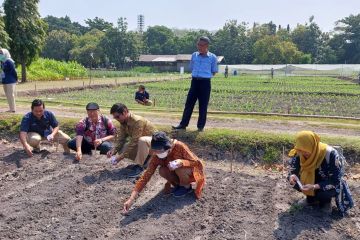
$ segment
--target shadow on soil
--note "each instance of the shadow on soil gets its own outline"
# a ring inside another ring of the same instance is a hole
[[[333,210],[331,215],[320,212],[318,208],[303,208],[305,209],[297,210],[294,212],[286,212],[279,214],[278,221],[279,226],[274,232],[273,234],[276,239],[295,239],[300,236],[305,232],[321,232],[325,233],[332,229],[332,223],[340,219],[341,218],[337,211]]]

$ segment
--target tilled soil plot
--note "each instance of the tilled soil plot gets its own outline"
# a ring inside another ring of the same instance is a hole
[[[49,151],[43,151],[32,158],[27,158],[18,143],[12,142],[5,144],[3,140],[0,146],[0,239],[134,239],[138,240],[161,239],[192,239],[196,240],[237,239],[360,239],[360,213],[358,205],[352,209],[348,217],[342,218],[338,216],[334,207],[332,215],[325,215],[314,209],[298,209],[290,204],[303,196],[290,188],[280,174],[261,171],[244,167],[230,174],[221,162],[208,162],[206,169],[207,182],[202,199],[196,200],[191,193],[181,199],[162,195],[161,192],[164,182],[157,173],[137,200],[128,216],[122,216],[121,211],[123,202],[127,199],[133,187],[133,183],[127,176],[126,162],[115,167],[111,166],[105,156],[85,156],[84,161],[79,164],[72,163],[73,156],[63,156],[60,147],[58,153],[49,145]],[[358,182],[349,182],[356,202],[360,200],[360,187]]]

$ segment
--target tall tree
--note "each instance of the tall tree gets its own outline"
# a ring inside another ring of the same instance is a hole
[[[11,53],[15,61],[19,62],[21,64],[22,74],[22,81],[26,82],[26,66],[31,64],[32,61],[35,60],[39,53],[45,40],[46,32],[46,25],[40,17],[38,10],[38,4],[39,0],[5,0],[3,4],[5,12],[5,28],[11,38],[10,45]]]
[[[67,16],[58,18],[59,17],[50,16],[48,16],[43,19],[47,24],[48,26],[48,33],[53,31],[56,30],[62,30],[71,34],[81,35],[87,32],[88,30],[87,28],[76,22],[72,22],[70,18],[70,17]]]
[[[52,30],[48,35],[46,39],[44,47],[42,50],[41,56],[47,58],[51,58],[57,60],[64,61],[68,61],[70,58],[70,51],[74,46],[75,36],[77,35],[72,35],[69,33],[62,30]]]
[[[154,27],[149,27],[145,33],[144,34],[145,43],[150,54],[174,54],[178,53],[178,47],[176,44],[177,39],[173,31],[170,29],[164,26],[152,26]]]
[[[5,26],[3,17],[0,17],[0,48],[9,48],[9,43],[10,39],[8,34],[5,29]]]
[[[119,18],[117,28],[113,28],[106,31],[105,36],[102,40],[100,44],[110,62],[115,64],[116,68],[123,68],[132,61],[136,61],[139,55],[139,52],[141,48],[141,37],[135,33],[131,32],[127,32],[127,23],[125,18]]]
[[[85,20],[85,22],[89,27],[90,30],[95,29],[97,29],[101,31],[105,31],[109,29],[113,28],[113,24],[109,22],[108,22],[101,18],[96,17],[93,19],[89,19]]]
[[[315,62],[318,57],[319,51],[320,46],[321,48],[322,38],[321,40],[322,34],[322,33],[319,27],[314,21],[314,16],[310,17],[309,22],[304,25],[298,25],[292,32],[292,40],[297,46],[299,50],[305,53],[310,53]]]
[[[336,30],[338,34],[332,42],[333,49],[337,49],[337,54],[339,57],[340,62],[345,63],[343,62],[350,63],[360,63],[360,14],[356,15],[351,15],[340,20],[336,24]]]
[[[247,63],[251,61],[252,59],[251,49],[252,51],[250,39],[246,35],[246,24],[244,23],[238,24],[236,20],[231,20],[226,22],[222,29],[219,30],[215,33],[212,48],[215,54],[220,55],[225,55],[225,61],[229,64],[234,64]]]
[[[77,38],[74,43],[74,47],[70,51],[70,59],[78,62],[87,67],[94,67],[99,65],[103,62],[105,57],[104,52],[100,45],[100,43],[104,37],[105,33],[94,28],[93,30]]]

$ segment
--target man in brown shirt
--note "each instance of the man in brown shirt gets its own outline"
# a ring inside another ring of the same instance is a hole
[[[116,103],[111,108],[110,112],[116,120],[120,122],[120,127],[118,130],[116,140],[116,146],[113,150],[108,153],[108,157],[112,157],[112,163],[116,164],[120,161],[126,158],[133,160],[136,164],[133,168],[133,172],[128,176],[133,177],[137,177],[143,170],[146,163],[146,159],[149,159],[148,154],[149,156],[150,144],[152,135],[156,130],[155,126],[151,122],[144,118],[135,114],[131,113],[125,105],[121,103]],[[127,144],[127,139],[129,141]]]

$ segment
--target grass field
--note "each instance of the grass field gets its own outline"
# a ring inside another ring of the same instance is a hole
[[[277,113],[308,115],[321,115],[355,117],[360,117],[360,85],[347,81],[329,77],[281,77],[270,79],[266,76],[257,76],[249,75],[227,78],[217,77],[212,80],[212,92],[209,107],[209,111],[248,112]],[[57,102],[85,104],[90,101],[95,101],[104,106],[110,106],[116,102],[122,102],[131,107],[138,107],[134,100],[134,94],[138,86],[133,86],[122,86],[115,88],[89,89],[80,91],[71,91],[59,94],[49,94],[45,97]],[[145,85],[155,103],[157,108],[176,111],[182,111],[190,84],[190,80],[168,81],[170,82],[149,83]]]

